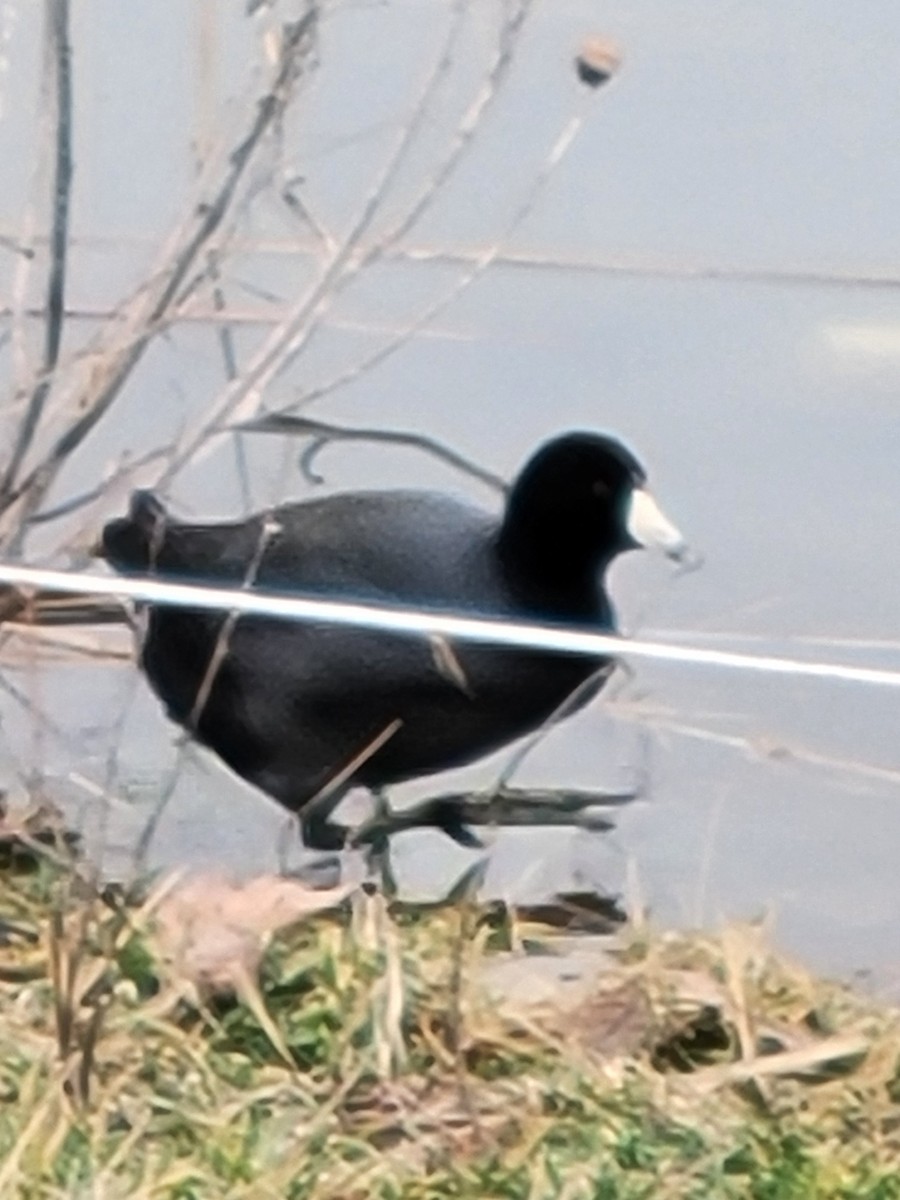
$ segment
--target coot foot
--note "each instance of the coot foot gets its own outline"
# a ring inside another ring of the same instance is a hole
[[[504,826],[509,827],[566,826],[604,832],[612,828],[614,823],[602,809],[623,805],[637,798],[638,792],[578,791],[574,790],[505,788],[488,794],[450,794],[432,798],[400,811],[386,811],[365,822],[350,834],[347,845],[354,847],[368,846],[399,832],[416,828],[439,828],[464,847],[479,849],[483,844],[468,826]]]

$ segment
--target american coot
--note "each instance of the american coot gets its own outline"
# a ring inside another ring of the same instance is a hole
[[[372,789],[470,762],[541,726],[580,687],[573,709],[586,703],[603,685],[605,659],[456,642],[450,647],[419,637],[327,625],[149,606],[141,656],[143,669],[170,716],[221,757],[236,773],[300,815],[306,844],[322,850],[342,845],[346,831],[327,819],[343,793],[355,783]],[[102,554],[118,571],[222,585],[226,583],[444,610],[615,628],[603,576],[612,559],[627,549],[653,545],[677,560],[686,555],[685,543],[645,488],[645,472],[632,454],[613,437],[576,431],[559,436],[539,448],[513,483],[501,518],[438,492],[406,490],[352,492],[286,505],[234,523],[190,524],[172,520],[152,493],[134,493],[128,516],[105,525]],[[453,834],[453,820],[444,813],[433,820]]]

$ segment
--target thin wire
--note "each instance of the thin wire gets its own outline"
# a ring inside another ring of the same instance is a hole
[[[109,577],[0,563],[0,584],[65,592],[77,590],[90,594],[171,606],[365,627],[397,633],[443,635],[468,641],[577,654],[627,656],[779,675],[814,678],[900,688],[900,671],[748,654],[622,638],[614,635],[549,625],[381,606],[369,603],[328,600],[312,597],[174,583],[153,579]]]

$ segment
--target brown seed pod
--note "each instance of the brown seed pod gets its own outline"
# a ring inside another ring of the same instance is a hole
[[[620,53],[615,43],[608,39],[597,36],[590,36],[583,41],[575,58],[575,67],[579,79],[588,86],[596,88],[606,83],[618,70],[621,64]]]

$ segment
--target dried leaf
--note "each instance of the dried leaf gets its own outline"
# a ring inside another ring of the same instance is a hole
[[[203,995],[246,992],[246,980],[255,978],[262,956],[272,935],[310,916],[342,904],[354,887],[349,884],[327,889],[313,889],[299,881],[268,874],[239,882],[224,876],[207,874],[179,880],[170,876],[147,904],[152,913],[153,938],[159,953],[177,980],[193,985]]]

